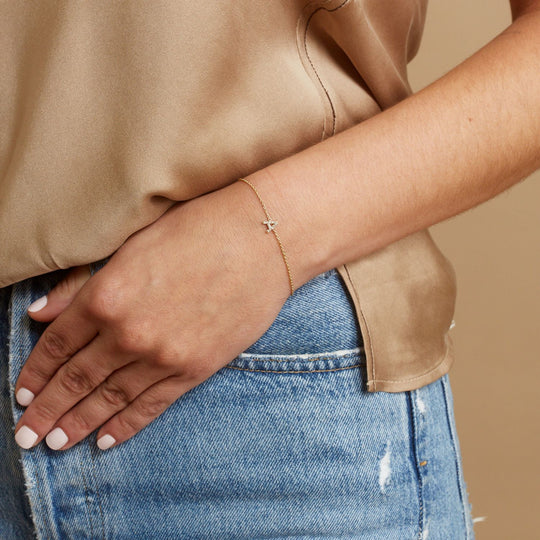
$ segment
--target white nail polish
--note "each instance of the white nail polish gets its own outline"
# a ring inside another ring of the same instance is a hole
[[[20,388],[16,394],[16,399],[18,403],[22,406],[28,406],[33,400],[35,396],[34,393],[29,390],[25,388]]]
[[[116,441],[116,439],[110,435],[106,434],[98,439],[97,441],[97,445],[99,449],[104,450],[109,449]]]
[[[31,448],[35,443],[38,437],[38,435],[32,430],[26,426],[23,425],[17,432],[15,435],[15,440],[19,446],[25,449]]]
[[[64,446],[68,441],[68,437],[62,429],[57,427],[50,432],[46,437],[46,442],[49,447],[54,450],[58,450]]]
[[[30,312],[36,312],[44,308],[47,305],[48,299],[46,294],[31,304],[27,309]]]

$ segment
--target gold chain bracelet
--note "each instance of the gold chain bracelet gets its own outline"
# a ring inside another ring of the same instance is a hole
[[[290,295],[293,295],[294,289],[292,275],[288,262],[286,254],[280,238],[275,228],[278,223],[278,221],[271,218],[264,203],[257,190],[252,183],[247,180],[243,178],[238,178],[245,183],[250,186],[255,193],[260,202],[265,213],[267,219],[261,223],[266,226],[266,233],[273,232],[275,237],[277,241],[286,267],[289,280],[290,288]]]

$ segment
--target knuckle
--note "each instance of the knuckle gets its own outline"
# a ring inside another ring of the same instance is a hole
[[[167,371],[177,371],[180,365],[179,356],[175,351],[164,350],[163,348],[156,351],[154,351],[152,355],[153,363],[156,367],[163,369]]]
[[[56,410],[50,405],[46,403],[34,403],[34,414],[41,419],[45,420],[47,422],[54,422],[58,418],[58,414]]]
[[[83,414],[76,409],[71,412],[71,422],[76,425],[79,430],[86,432],[90,432],[93,428],[93,426],[88,417]]]
[[[124,434],[132,434],[137,432],[143,427],[141,423],[137,422],[136,418],[128,414],[122,414],[118,416],[117,415],[116,420],[120,428],[120,432]]]
[[[46,355],[52,358],[64,358],[70,355],[70,351],[69,343],[65,336],[58,332],[57,331],[48,329],[42,336],[42,347]]]
[[[184,365],[178,372],[178,376],[182,378],[185,382],[202,380],[208,377],[202,375],[206,373],[202,366],[196,363],[191,362],[187,365]]]
[[[45,369],[43,365],[35,362],[33,362],[25,365],[24,369],[26,378],[31,381],[45,383],[49,381],[52,375]]]
[[[161,399],[153,398],[140,398],[137,404],[137,412],[141,418],[154,418],[166,409],[169,405],[169,403]]]
[[[115,335],[115,344],[119,351],[127,355],[132,355],[140,357],[153,358],[155,354],[157,338],[155,336],[155,331],[152,327],[152,321],[146,320],[128,321],[126,320],[121,323],[117,324]]]
[[[102,386],[101,395],[103,399],[108,405],[112,405],[115,409],[118,408],[125,408],[131,401],[127,391],[121,387],[114,383],[110,381],[106,381]]]
[[[108,284],[97,287],[91,292],[87,305],[87,310],[89,315],[98,320],[105,322],[111,322],[117,319],[121,305],[121,294],[120,287],[112,283],[108,283]]]
[[[147,350],[147,341],[144,336],[137,332],[135,328],[126,328],[121,326],[117,330],[115,338],[117,348],[123,353],[128,354],[141,354]]]
[[[60,373],[60,378],[59,382],[62,388],[69,393],[82,394],[90,392],[95,386],[92,379],[92,376],[77,366],[71,365],[68,363]]]
[[[186,380],[195,381],[201,381],[207,378],[216,370],[212,366],[217,365],[217,360],[210,354],[203,355],[198,353],[192,353],[182,365],[182,368],[179,374]]]

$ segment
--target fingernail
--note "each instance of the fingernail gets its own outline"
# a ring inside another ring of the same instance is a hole
[[[99,449],[104,450],[108,449],[113,445],[115,444],[116,440],[115,438],[110,435],[106,434],[98,439],[97,441],[97,445]]]
[[[31,304],[27,309],[27,311],[32,312],[36,312],[44,308],[47,305],[48,299],[46,294]]]
[[[33,400],[35,396],[34,393],[27,389],[23,387],[24,388],[20,388],[16,394],[16,399],[18,403],[22,406],[28,406]]]
[[[18,445],[24,449],[28,449],[32,447],[35,443],[38,437],[38,435],[32,430],[26,426],[23,425],[17,432],[15,435],[15,440]]]
[[[58,450],[64,446],[68,442],[68,438],[64,431],[61,428],[57,427],[50,432],[46,437],[46,442],[49,447],[54,450]]]

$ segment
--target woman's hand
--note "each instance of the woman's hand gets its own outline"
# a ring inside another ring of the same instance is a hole
[[[256,341],[272,324],[289,294],[288,276],[273,234],[265,234],[263,211],[250,187],[240,182],[173,207],[157,221],[129,238],[102,269],[91,277],[87,267],[77,267],[47,296],[49,300],[45,306],[28,314],[38,321],[53,321],[44,332],[23,367],[16,386],[18,403],[29,406],[16,426],[16,440],[22,447],[29,448],[45,438],[52,449],[68,449],[101,426],[97,438],[99,447],[104,449],[129,439],[158,416],[180,396],[212,375]]]

